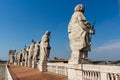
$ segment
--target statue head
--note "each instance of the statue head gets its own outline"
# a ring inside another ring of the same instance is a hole
[[[37,43],[33,40],[35,39],[32,39],[32,43],[34,44]]]
[[[50,31],[46,31],[45,34],[49,36],[51,32]]]
[[[84,10],[85,8],[83,4],[78,4],[74,9],[75,12],[83,12],[84,14]]]

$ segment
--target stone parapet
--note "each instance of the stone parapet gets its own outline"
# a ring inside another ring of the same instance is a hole
[[[47,71],[50,72],[51,72],[67,76],[69,80],[120,80],[120,66],[112,65],[100,65],[84,64],[80,65],[82,64],[74,64],[58,63],[47,63]]]

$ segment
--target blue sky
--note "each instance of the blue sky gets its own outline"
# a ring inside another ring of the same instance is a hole
[[[50,43],[52,48],[51,51],[50,58],[54,57],[65,58],[70,58],[71,52],[69,45],[69,41],[67,32],[68,24],[73,13],[73,10],[76,5],[81,3],[85,5],[85,15],[88,21],[92,24],[94,20],[95,19],[96,19],[95,30],[96,28],[96,33],[92,38],[92,50],[89,54],[89,59],[102,60],[116,60],[120,59],[120,25],[120,0],[0,0],[0,59],[6,60],[8,57],[8,51],[11,49],[15,49],[19,51],[24,48],[25,45],[30,45],[33,38],[36,41],[40,40],[42,36],[46,30],[50,30],[51,32],[51,43]]]

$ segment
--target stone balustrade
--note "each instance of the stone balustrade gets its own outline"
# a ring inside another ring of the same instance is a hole
[[[61,63],[47,63],[47,71],[50,72],[57,73],[58,74],[67,76],[67,64]]]
[[[101,76],[100,78],[100,72],[94,71],[85,71],[85,69],[82,73],[83,75],[82,76],[83,80],[100,80]]]
[[[47,67],[48,65],[47,70],[49,72],[51,72],[67,76],[69,80],[120,80],[120,66],[110,65],[97,65],[87,64],[83,64],[81,67],[81,64],[74,64],[58,63],[47,63]]]
[[[107,76],[107,80],[120,80],[120,73],[117,74],[113,73],[108,73]]]

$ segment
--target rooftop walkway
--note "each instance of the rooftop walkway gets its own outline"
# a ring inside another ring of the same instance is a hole
[[[39,70],[25,67],[19,66],[17,66],[9,65],[8,68],[13,79],[14,80],[66,80],[66,78],[67,77],[63,76],[57,74],[46,72],[40,72]]]
[[[0,80],[5,80],[6,79],[6,75],[4,74],[6,74],[5,69],[5,64],[0,64]]]

